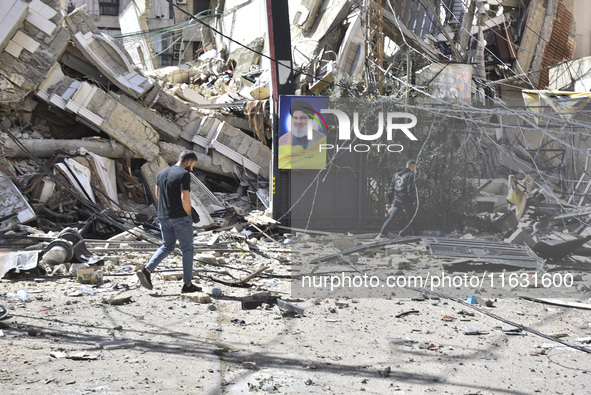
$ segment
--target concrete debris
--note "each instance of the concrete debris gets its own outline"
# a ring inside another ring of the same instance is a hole
[[[519,228],[508,238],[504,241],[510,244],[515,244],[519,245],[524,244],[531,248],[535,251],[536,241],[526,232],[524,228]]]
[[[546,259],[559,260],[574,252],[590,240],[591,240],[591,235],[583,238],[578,238],[566,241],[541,241],[537,243],[533,249],[539,256]]]
[[[118,297],[104,298],[102,301],[103,304],[112,305],[124,305],[132,302],[132,297],[130,296],[121,296],[123,297]]]

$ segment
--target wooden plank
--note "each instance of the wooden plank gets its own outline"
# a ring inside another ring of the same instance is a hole
[[[265,265],[260,267],[253,272],[244,277],[239,278],[241,279],[230,281],[224,280],[217,278],[214,280],[222,283],[226,285],[241,285],[246,283],[263,272],[269,268],[269,267]]]

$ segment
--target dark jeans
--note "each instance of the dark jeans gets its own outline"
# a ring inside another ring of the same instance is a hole
[[[193,226],[191,216],[171,219],[167,218],[159,218],[163,243],[150,260],[147,267],[153,272],[161,261],[175,250],[177,240],[179,241],[182,254],[183,274],[183,281],[189,284],[192,280],[193,268]]]
[[[392,204],[392,209],[388,218],[384,223],[380,231],[381,235],[386,235],[387,230],[395,220],[399,214],[402,209],[405,214],[407,221],[411,221],[415,211],[415,208],[412,203],[408,202],[403,202],[395,200]],[[409,229],[412,234],[417,235],[418,233],[415,224],[414,220],[408,225],[407,229]]]

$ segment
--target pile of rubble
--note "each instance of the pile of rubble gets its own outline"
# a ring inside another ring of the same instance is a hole
[[[59,1],[33,1],[11,0],[0,39],[1,130],[0,134],[2,201],[0,205],[0,232],[17,232],[34,220],[41,231],[58,231],[69,226],[87,229],[93,234],[113,234],[150,220],[154,215],[152,194],[157,172],[176,161],[181,150],[192,149],[198,156],[197,175],[193,175],[191,199],[202,220],[197,226],[204,228],[229,225],[233,214],[244,215],[256,208],[268,209],[270,149],[265,142],[265,100],[242,104],[252,110],[252,121],[219,111],[212,112],[197,105],[212,96],[235,95],[224,79],[211,80],[211,73],[233,71],[237,62],[232,62],[232,70],[215,68],[207,74],[203,65],[189,81],[193,93],[182,94],[189,88],[168,83],[166,78],[154,79],[142,73],[133,63],[123,46],[100,32],[89,15],[81,8],[64,15]]]
[[[543,185],[534,181],[528,176],[518,179],[512,175],[506,179],[489,179],[479,187],[481,196],[476,199],[479,206],[483,211],[481,215],[491,221],[492,226],[507,243],[517,245],[524,245],[530,248],[542,259],[560,262],[564,259],[570,257],[582,263],[588,262],[591,255],[591,247],[588,243],[591,239],[591,228],[588,224],[589,216],[591,212],[586,206],[582,205],[586,197],[584,196],[577,201],[562,199],[559,195],[559,188],[552,188],[550,183],[546,181]]]

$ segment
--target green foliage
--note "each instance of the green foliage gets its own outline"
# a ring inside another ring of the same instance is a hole
[[[445,231],[461,230],[466,226],[473,226],[478,222],[476,218],[476,204],[475,199],[478,194],[474,185],[468,176],[464,150],[460,149],[463,140],[466,136],[466,129],[451,127],[445,124],[445,120],[441,119],[434,123],[420,125],[415,130],[418,142],[404,142],[404,154],[391,155],[377,155],[369,159],[369,167],[376,169],[375,176],[376,183],[382,183],[382,188],[377,188],[374,192],[380,202],[376,202],[375,206],[378,210],[385,202],[385,195],[393,173],[409,159],[416,159],[418,163],[418,169],[416,174],[419,208],[416,219],[419,230],[434,229]],[[419,119],[421,114],[416,114]]]
[[[460,154],[456,155],[446,154],[440,147],[430,146],[426,147],[419,159],[419,165],[421,169],[417,182],[419,198],[418,225],[422,229],[436,229],[447,231],[455,229],[460,230],[471,223],[476,213],[476,205],[475,198],[477,194],[475,186],[465,176],[466,165],[464,155]]]

